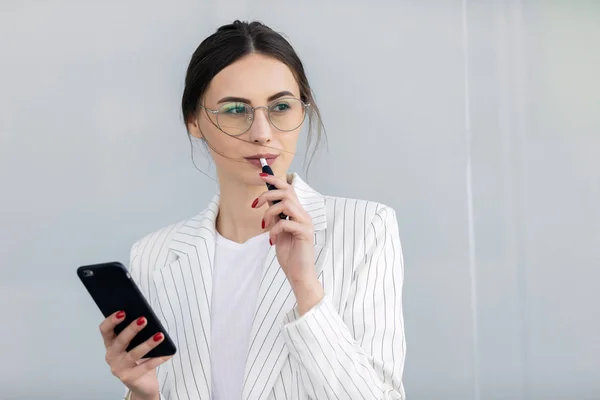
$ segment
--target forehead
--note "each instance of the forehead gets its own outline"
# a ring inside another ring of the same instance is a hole
[[[234,96],[249,99],[254,104],[264,104],[271,95],[284,91],[291,91],[296,97],[300,97],[299,88],[294,75],[287,65],[273,58],[259,54],[253,53],[233,63],[222,70],[213,78],[206,91],[206,103],[213,104],[223,97]]]

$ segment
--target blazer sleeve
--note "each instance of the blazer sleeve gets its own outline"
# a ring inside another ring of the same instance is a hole
[[[140,278],[141,266],[141,258],[138,249],[139,249],[140,241],[134,243],[131,249],[128,269],[131,276],[135,283],[139,286],[141,291],[142,291],[146,297],[148,295],[144,292],[141,286]],[[126,400],[131,400],[131,392],[129,388],[125,387],[125,393],[123,399]],[[161,391],[160,394],[160,400],[165,400],[165,399]],[[159,390],[163,390],[160,387]]]
[[[370,399],[393,400],[406,399],[402,381],[406,347],[405,342],[402,303],[402,293],[404,270],[401,246],[395,212],[391,207],[380,206],[369,226],[365,227],[367,234],[365,249],[354,269],[354,276],[342,316],[337,311],[327,294],[319,303],[301,317],[294,320],[291,316],[283,327],[283,333],[291,354],[307,372],[312,384],[322,387],[326,393],[322,400],[331,398],[344,399]]]

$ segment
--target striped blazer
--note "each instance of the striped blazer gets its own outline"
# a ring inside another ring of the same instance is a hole
[[[402,308],[403,260],[395,212],[390,207],[374,202],[324,196],[315,191],[297,175],[293,174],[292,183],[301,204],[312,217],[314,226],[315,268],[326,293],[324,299],[300,318],[297,311],[295,297],[283,271],[278,264],[274,246],[268,252],[255,310],[246,362],[242,400],[361,399],[404,399],[403,370],[406,349]],[[130,272],[177,346],[177,355],[156,370],[163,400],[207,400],[211,398],[211,342],[210,315],[215,244],[215,224],[219,203],[218,193],[207,208],[195,217],[149,234],[135,243],[131,250]]]

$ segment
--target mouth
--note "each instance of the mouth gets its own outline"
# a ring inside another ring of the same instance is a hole
[[[256,154],[245,158],[248,162],[256,166],[261,167],[260,158],[264,158],[267,162],[268,165],[272,165],[276,159],[279,155],[277,154]]]

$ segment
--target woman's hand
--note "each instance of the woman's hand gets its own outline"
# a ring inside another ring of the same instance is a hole
[[[263,222],[263,228],[270,228],[270,238],[271,244],[276,246],[276,252],[279,263],[295,293],[300,314],[303,314],[323,298],[323,289],[317,278],[314,263],[314,228],[311,217],[301,205],[292,186],[281,178],[265,174],[259,174],[264,181],[275,186],[277,190],[266,191],[258,198],[253,207],[257,208],[266,203],[270,205],[264,215]],[[280,213],[287,215],[288,219],[279,218]],[[277,200],[281,201],[276,204],[271,204]]]
[[[127,352],[126,350],[131,340],[147,325],[147,321],[143,316],[132,322],[117,336],[113,328],[124,321],[125,315],[124,311],[119,311],[106,318],[100,325],[100,329],[106,349],[106,361],[111,368],[111,372],[125,384],[132,392],[132,400],[154,400],[160,398],[158,382],[155,369],[173,356],[144,359],[141,358],[164,340],[164,335],[159,333]]]

